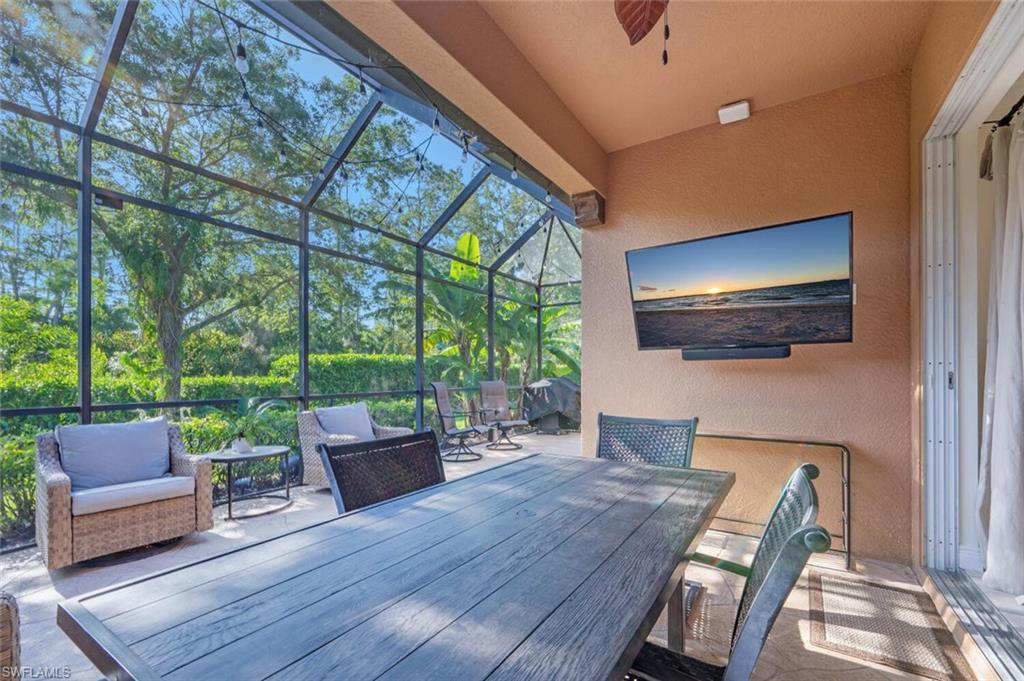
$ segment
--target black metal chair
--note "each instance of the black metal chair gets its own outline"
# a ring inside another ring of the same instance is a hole
[[[529,421],[519,418],[514,418],[513,411],[508,399],[508,391],[507,384],[503,381],[482,381],[480,385],[481,397],[481,412],[486,427],[497,430],[499,434],[497,439],[487,445],[487,449],[498,450],[514,450],[521,449],[522,445],[513,441],[509,434],[514,429],[529,426]]]
[[[442,456],[443,461],[455,462],[477,460],[481,459],[482,455],[474,450],[467,444],[468,440],[478,437],[487,432],[487,428],[472,424],[472,420],[478,412],[468,410],[458,411],[453,409],[450,401],[449,390],[446,384],[442,382],[431,382],[431,386],[433,390],[443,437],[441,448],[449,450]],[[467,425],[463,427],[457,426],[456,418],[463,417],[467,420]]]
[[[338,511],[342,513],[354,510],[446,481],[436,436],[431,430],[398,437],[346,444],[321,444],[317,446]]]
[[[630,681],[747,681],[753,673],[759,656],[773,624],[797,581],[811,554],[828,551],[832,542],[829,533],[816,523],[818,511],[818,499],[812,481],[820,475],[816,466],[805,464],[797,468],[785,486],[767,524],[750,567],[700,554],[688,556],[689,560],[714,566],[747,577],[735,621],[728,665],[721,667],[698,661],[649,642],[644,644],[626,677]]]
[[[598,434],[597,457],[619,461],[677,467],[690,467],[698,417],[686,420],[640,418],[598,414]]]

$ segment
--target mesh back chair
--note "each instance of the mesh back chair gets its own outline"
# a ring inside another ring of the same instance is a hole
[[[616,416],[599,413],[598,420],[599,427],[597,457],[616,461],[684,468],[688,468],[690,464],[698,419],[680,420],[656,419]],[[682,599],[682,608],[668,607],[669,646],[680,652],[683,650],[685,621],[703,597],[705,587],[697,581],[686,580],[671,599]]]
[[[730,656],[726,667],[718,667],[689,658],[652,643],[645,643],[626,678],[630,680],[659,681],[745,681],[750,678],[771,628],[812,553],[826,552],[831,546],[831,537],[825,529],[817,525],[818,501],[812,480],[818,477],[819,471],[814,465],[804,464],[795,471],[787,483],[769,519],[750,567],[699,554],[690,555],[689,560],[714,566],[747,577],[734,626]]]
[[[442,382],[431,382],[431,386],[433,390],[443,437],[441,448],[448,450],[442,460],[452,462],[478,460],[483,456],[468,445],[467,441],[487,432],[487,428],[468,423],[476,413],[471,411],[457,411],[452,408],[448,386]],[[457,417],[466,417],[468,424],[464,427],[459,427],[456,421]]]
[[[691,459],[698,419],[684,420],[654,419],[616,416],[599,413],[597,457],[625,462],[677,467],[689,467]]]
[[[444,482],[445,475],[436,438],[432,431],[426,431],[396,438],[347,444],[319,444],[318,448],[339,513],[350,511]]]
[[[512,441],[509,432],[519,427],[526,427],[530,423],[526,420],[514,418],[508,399],[508,390],[505,381],[482,381],[480,385],[481,395],[481,411],[486,427],[498,430],[499,434],[498,439],[487,445],[487,449],[502,450],[512,450],[521,449],[522,445]]]

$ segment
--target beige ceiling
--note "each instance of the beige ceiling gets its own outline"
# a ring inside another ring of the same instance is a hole
[[[750,99],[753,111],[909,68],[933,4],[926,2],[694,2],[674,0],[669,5],[669,66],[661,66],[661,26],[632,48],[615,18],[612,1],[576,0],[486,0],[480,4],[606,152],[610,152],[716,122],[719,105],[741,99]]]

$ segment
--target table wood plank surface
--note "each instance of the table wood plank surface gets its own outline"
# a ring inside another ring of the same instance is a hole
[[[58,609],[58,624],[106,675],[143,679],[544,679],[587,680],[620,677],[666,601],[684,553],[695,548],[735,479],[732,473],[644,466],[542,453],[392,500],[213,558],[66,601]]]

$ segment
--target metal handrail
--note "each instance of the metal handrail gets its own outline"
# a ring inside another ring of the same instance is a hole
[[[852,523],[851,500],[851,452],[848,446],[838,442],[818,440],[761,436],[742,433],[716,432],[697,432],[695,437],[702,438],[758,442],[834,448],[840,451],[840,477],[842,493],[842,520],[843,530],[842,535],[832,535],[842,541],[842,549],[834,550],[844,555],[846,569],[851,567],[851,527]],[[728,520],[763,526],[763,524],[726,518],[718,518],[724,520]]]

